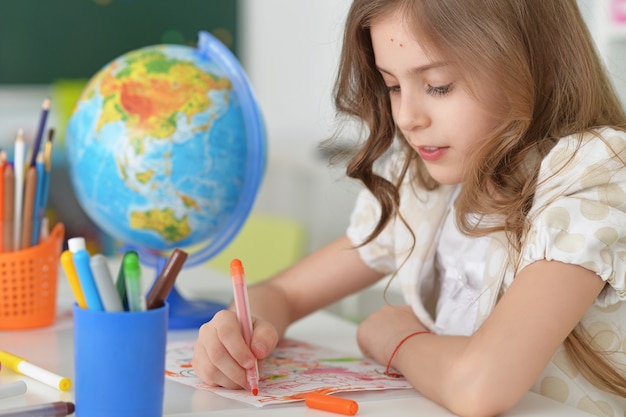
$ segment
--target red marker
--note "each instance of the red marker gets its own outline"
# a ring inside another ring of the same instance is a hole
[[[339,397],[334,397],[329,395],[325,395],[313,392],[306,395],[305,398],[305,403],[308,407],[321,410],[353,416],[358,412],[358,403],[352,400]]]
[[[234,298],[236,311],[245,343],[249,346],[251,345],[252,335],[253,330],[249,306],[247,291],[242,263],[239,259],[233,259],[230,265],[230,269],[233,282]],[[254,367],[246,370],[247,376],[251,391],[254,396],[258,395],[258,386],[259,378],[258,363],[255,359]]]

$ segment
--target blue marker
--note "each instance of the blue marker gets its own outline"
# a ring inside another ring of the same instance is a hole
[[[98,291],[90,265],[90,256],[86,249],[85,240],[81,237],[68,239],[68,247],[71,253],[75,267],[87,305],[88,309],[100,311],[104,310]]]

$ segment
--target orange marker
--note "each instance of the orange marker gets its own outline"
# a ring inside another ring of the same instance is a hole
[[[334,397],[329,395],[325,395],[317,393],[310,393],[305,396],[305,404],[309,407],[315,409],[353,416],[358,412],[358,403],[352,400],[339,397]]]

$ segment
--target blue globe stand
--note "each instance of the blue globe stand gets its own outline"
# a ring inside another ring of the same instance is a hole
[[[174,286],[166,300],[169,305],[168,327],[171,329],[179,329],[198,328],[203,324],[208,321],[219,311],[226,308],[227,306],[218,302],[199,300],[190,300],[186,299],[178,292]],[[157,260],[158,264],[157,271],[161,271],[165,265],[166,259],[159,256]]]
[[[198,328],[203,324],[210,320],[217,312],[226,308],[227,306],[218,302],[206,301],[198,301],[188,300],[182,297],[174,288],[167,299],[170,307],[170,315],[168,319],[168,327],[171,329],[179,329]]]
[[[228,307],[222,303],[210,301],[190,300],[183,298],[174,287],[167,299],[170,309],[170,314],[168,320],[168,327],[171,329],[179,329],[198,328],[203,324],[210,320],[217,312]]]
[[[248,217],[254,202],[264,174],[266,162],[266,145],[265,132],[260,110],[248,79],[235,56],[216,38],[206,32],[200,32],[198,46],[195,52],[200,59],[208,59],[217,63],[230,78],[234,92],[241,106],[247,139],[246,175],[242,187],[241,197],[233,211],[229,221],[224,229],[197,252],[190,254],[183,267],[188,268],[208,261],[224,249],[238,233]],[[189,300],[183,297],[174,286],[167,298],[170,313],[169,322],[169,329],[182,329],[197,328],[211,319],[219,311],[226,308],[225,304],[207,300]],[[137,251],[141,262],[155,268],[158,277],[168,258],[149,250],[130,245],[126,247]]]

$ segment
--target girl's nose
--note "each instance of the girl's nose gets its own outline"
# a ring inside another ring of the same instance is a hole
[[[423,103],[420,103],[418,99],[410,97],[403,96],[399,102],[396,111],[396,115],[395,120],[398,127],[404,131],[409,131],[427,127],[430,125],[431,121],[426,108]]]

